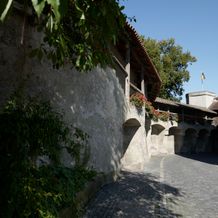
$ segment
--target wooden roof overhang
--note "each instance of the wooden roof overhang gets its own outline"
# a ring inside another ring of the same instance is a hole
[[[148,89],[148,99],[153,102],[159,93],[161,85],[161,79],[158,72],[157,71],[148,54],[139,36],[135,29],[129,24],[127,22],[126,27],[126,29],[128,34],[131,48],[131,65],[136,71],[140,72],[142,67],[144,72]]]
[[[218,98],[217,96],[209,107],[209,109],[214,111],[218,112]]]
[[[154,103],[155,103],[156,107],[158,105],[166,105],[170,108],[176,112],[182,111],[183,110],[189,114],[206,115],[210,117],[216,117],[217,115],[218,114],[214,111],[207,108],[197,106],[193,105],[186,104],[172,101],[170,100],[164,99],[157,97]]]

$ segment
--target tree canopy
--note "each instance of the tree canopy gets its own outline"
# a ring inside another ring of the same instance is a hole
[[[70,63],[80,71],[85,71],[90,70],[99,64],[104,66],[110,63],[112,56],[110,50],[110,45],[116,43],[120,31],[124,28],[126,17],[122,11],[124,7],[119,5],[119,0],[48,0],[0,0],[0,21],[4,21],[8,14],[13,11],[13,3],[18,2],[23,6],[24,16],[27,16],[26,9],[31,9],[35,18],[35,22],[39,30],[44,32],[45,36],[43,41],[39,47],[34,49],[32,53],[40,58],[44,55],[51,59],[55,67],[63,66],[66,62]]]
[[[159,96],[163,98],[178,101],[180,101],[184,91],[183,84],[184,86],[184,82],[189,82],[190,76],[188,69],[189,64],[191,64],[196,61],[196,58],[189,53],[191,52],[183,52],[183,48],[180,46],[175,44],[175,40],[172,38],[165,40],[158,41],[154,39],[148,38],[146,39],[142,37],[143,42],[146,49],[156,68],[159,73],[162,80],[162,85]]]

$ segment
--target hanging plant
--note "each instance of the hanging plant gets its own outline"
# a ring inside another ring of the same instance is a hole
[[[142,108],[144,106],[147,99],[146,98],[144,95],[138,92],[135,93],[130,96],[130,102],[134,105],[139,108]]]

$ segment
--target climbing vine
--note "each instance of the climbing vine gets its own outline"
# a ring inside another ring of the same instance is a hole
[[[41,58],[45,56],[50,59],[55,67],[58,68],[69,62],[77,69],[81,71],[88,71],[100,64],[104,67],[112,61],[112,55],[110,49],[111,45],[115,44],[119,36],[120,31],[123,31],[125,23],[126,17],[122,12],[124,7],[119,5],[119,0],[108,0],[106,1],[100,0],[24,0],[16,0],[16,2],[20,2],[24,9],[24,16],[26,16],[25,12],[27,8],[31,8],[33,12],[33,17],[35,17],[35,25],[37,25],[39,30],[46,34],[41,45],[32,51],[31,55]],[[1,0],[0,7],[0,17],[1,21],[4,21],[10,10],[15,0]]]
[[[61,209],[73,204],[77,192],[81,190],[87,181],[91,179],[96,172],[88,170],[85,166],[88,160],[87,143],[88,135],[78,128],[73,131],[63,122],[62,115],[54,111],[49,103],[35,98],[22,98],[16,95],[9,100],[0,114],[0,139],[1,143],[0,150],[0,171],[1,185],[0,194],[1,198],[0,203],[0,217],[12,218],[13,217],[40,217],[47,218],[58,217],[58,213]],[[60,155],[63,148],[67,149],[75,161],[74,168],[68,168],[62,165],[60,159]]]

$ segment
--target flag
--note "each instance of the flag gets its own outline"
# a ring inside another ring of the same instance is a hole
[[[201,78],[202,81],[206,79],[205,75],[202,71]]]

